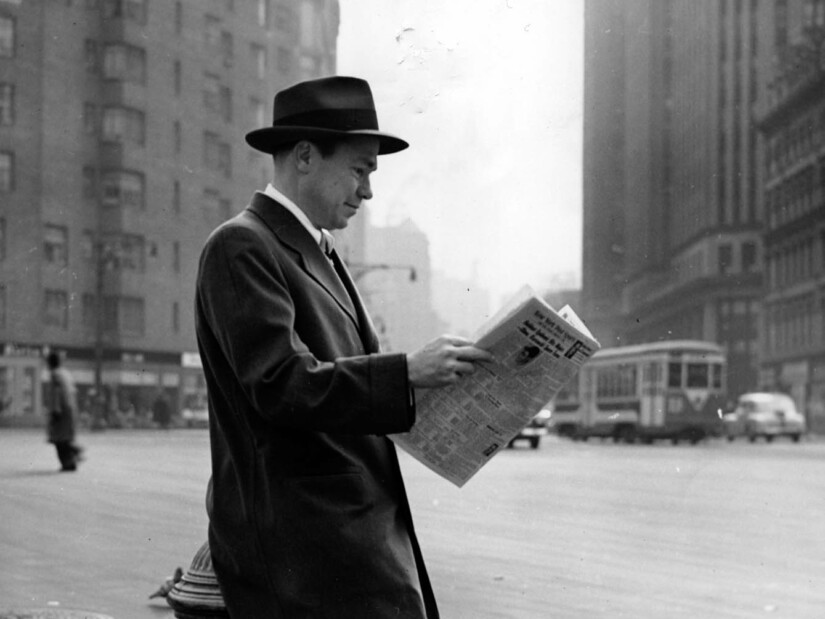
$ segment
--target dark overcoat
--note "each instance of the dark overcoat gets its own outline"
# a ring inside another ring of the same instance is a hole
[[[75,423],[74,416],[77,409],[76,398],[76,390],[72,379],[68,371],[60,367],[50,371],[50,376],[46,398],[46,402],[49,416],[47,426],[47,438],[50,443],[69,443],[75,440]]]
[[[339,618],[438,617],[438,613],[416,537],[394,447],[386,435],[409,430],[415,417],[404,354],[379,353],[378,339],[349,274],[336,256],[334,269],[310,234],[287,209],[258,192],[247,209],[212,232],[201,255],[196,296],[196,330],[208,388],[212,466],[209,539],[213,562],[228,609],[236,619],[322,617]]]

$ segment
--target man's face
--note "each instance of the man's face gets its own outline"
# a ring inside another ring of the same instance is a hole
[[[321,228],[330,229],[344,229],[348,224],[348,219],[356,214],[363,201],[371,198],[370,174],[377,169],[378,139],[370,137],[359,137],[354,139],[341,142],[331,156],[323,158],[318,150],[313,147],[313,163],[307,178],[305,200],[302,205],[313,224]]]

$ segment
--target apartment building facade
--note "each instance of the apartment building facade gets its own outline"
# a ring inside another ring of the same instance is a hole
[[[797,402],[804,405],[810,427],[817,432],[825,432],[825,0],[785,5],[778,21],[788,25],[783,30],[774,71],[766,89],[768,94],[762,113],[761,128],[765,144],[765,193],[764,243],[765,265],[764,329],[761,334],[762,360],[760,382],[765,387],[789,392]]]
[[[5,416],[40,415],[42,358],[45,349],[61,350],[78,383],[82,409],[96,393],[111,408],[146,410],[162,390],[179,407],[205,390],[197,354],[192,309],[198,254],[212,228],[244,208],[253,189],[262,188],[270,177],[271,159],[245,146],[243,134],[270,122],[272,95],[297,80],[335,73],[339,13],[338,0],[44,0],[40,2],[0,1],[0,376],[0,398]]]

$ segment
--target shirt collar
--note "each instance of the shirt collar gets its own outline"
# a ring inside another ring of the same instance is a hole
[[[292,201],[270,183],[265,187],[264,194],[271,198],[280,204],[296,217],[312,236],[319,245],[322,237],[322,230],[313,225],[305,213]]]

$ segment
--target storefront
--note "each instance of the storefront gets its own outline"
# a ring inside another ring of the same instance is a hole
[[[206,401],[206,388],[199,356],[193,352],[182,353],[123,350],[106,350],[100,363],[96,359],[93,350],[87,348],[55,347],[64,357],[64,365],[71,375],[77,387],[78,419],[83,426],[98,423],[112,427],[147,427],[152,425],[155,406],[160,399],[165,400],[173,422],[188,401]],[[2,345],[0,359],[0,420],[10,423],[25,422],[39,423],[44,417],[43,404],[48,375],[43,360],[49,349],[42,346],[7,343]],[[98,370],[101,378],[99,395],[96,378]]]
[[[0,356],[0,418],[14,418],[42,416],[42,392],[40,388],[41,376],[44,366],[42,361],[45,351],[42,347],[12,343],[3,343]]]

